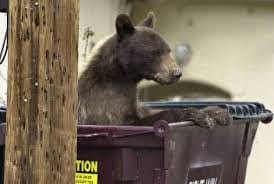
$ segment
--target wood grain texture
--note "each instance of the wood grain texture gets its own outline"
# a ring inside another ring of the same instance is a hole
[[[8,91],[7,134],[6,140],[5,181],[6,184],[41,184],[51,184],[56,183],[65,184],[74,183],[76,151],[77,97],[77,70],[78,48],[78,33],[79,9],[78,0],[10,0],[9,25]]]

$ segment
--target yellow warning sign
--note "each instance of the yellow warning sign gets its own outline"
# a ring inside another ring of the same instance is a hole
[[[94,174],[82,173],[76,173],[75,180],[75,184],[98,184],[98,174]]]
[[[98,184],[98,161],[82,160],[77,160],[76,163],[76,171],[75,180],[75,184]]]

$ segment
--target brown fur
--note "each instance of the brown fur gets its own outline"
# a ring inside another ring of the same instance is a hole
[[[161,84],[169,84],[177,81],[181,76],[181,72],[170,53],[170,49],[168,45],[159,34],[152,30],[155,23],[154,15],[151,12],[138,26],[134,27],[129,19],[127,15],[119,15],[116,20],[116,34],[109,38],[99,49],[96,54],[92,57],[88,66],[79,79],[78,91],[79,99],[78,113],[79,119],[79,124],[121,125],[150,125],[156,120],[165,119],[170,122],[188,120],[193,121],[207,127],[212,127],[215,122],[214,118],[211,118],[213,113],[210,114],[196,109],[180,110],[167,110],[154,115],[143,117],[139,112],[136,95],[137,93],[137,85],[142,79],[153,80]]]

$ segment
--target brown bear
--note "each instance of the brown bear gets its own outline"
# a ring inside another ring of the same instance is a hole
[[[184,121],[189,120],[199,125],[207,127],[212,127],[217,123],[229,123],[231,119],[228,112],[220,108],[209,108],[200,110],[196,109],[174,109],[162,111],[158,113],[149,115],[142,112],[149,112],[138,107],[137,94],[137,84],[143,79],[155,81],[162,85],[174,83],[181,77],[182,73],[173,58],[171,54],[170,48],[164,39],[157,33],[153,30],[155,23],[155,17],[153,13],[149,13],[143,21],[134,27],[128,16],[123,14],[116,17],[116,33],[103,42],[90,59],[89,64],[79,78],[78,90],[79,100],[78,108],[79,124],[114,125],[152,125],[156,120],[164,119],[169,122]]]

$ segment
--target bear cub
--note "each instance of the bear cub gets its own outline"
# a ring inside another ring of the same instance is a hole
[[[152,80],[162,85],[170,84],[179,80],[182,74],[171,54],[170,47],[162,37],[156,32],[153,29],[155,25],[155,17],[151,11],[144,20],[135,27],[127,15],[121,14],[116,18],[116,33],[103,42],[90,59],[88,65],[80,77],[78,83],[78,94],[79,98],[78,109],[78,118],[79,124],[114,125],[152,125],[155,121],[164,119],[169,122],[188,121],[192,121],[197,124],[204,127],[213,127],[217,124],[225,125],[231,123],[231,118],[229,114],[226,110],[216,107],[201,109],[188,108],[186,109],[172,109],[154,113],[150,112],[149,109],[139,108],[137,97],[137,85],[142,79]]]

